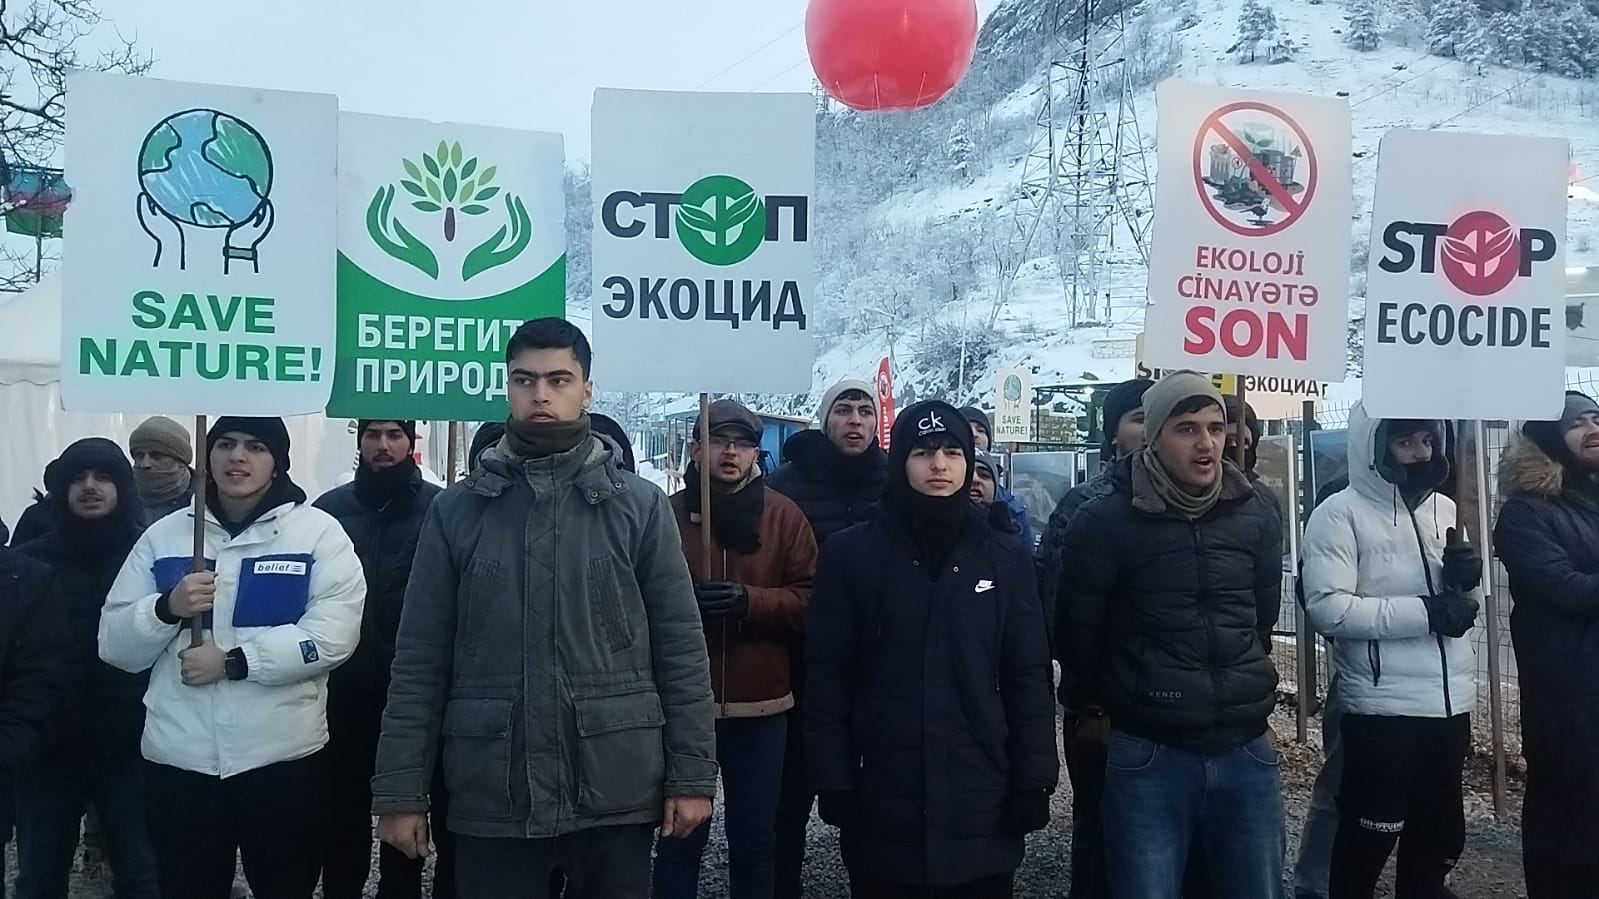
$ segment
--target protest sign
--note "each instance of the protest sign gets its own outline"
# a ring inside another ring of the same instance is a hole
[[[560,135],[347,113],[339,118],[338,352],[329,414],[352,417],[476,421],[504,419],[506,412],[505,347],[510,336],[526,319],[564,315],[566,292],[563,147]]]
[[[593,337],[604,390],[659,392],[808,392],[812,381],[814,276],[810,230],[814,179],[814,99],[804,94],[683,93],[597,89],[593,109]]]
[[[1024,369],[1000,369],[996,375],[994,406],[994,432],[991,439],[996,443],[1005,442],[1027,442],[1032,440],[1032,402],[1031,373]]]
[[[214,86],[87,72],[69,74],[65,161],[75,194],[67,213],[63,262],[62,404],[71,411],[196,413],[222,409],[235,414],[280,415],[322,411],[328,398],[333,365],[337,100],[334,96]]]
[[[1565,365],[1565,241],[1569,146],[1564,139],[1403,130],[1387,132],[1380,144],[1367,283],[1363,402],[1368,413],[1377,418],[1477,419],[1558,417],[1561,408]]]
[[[1215,87],[1168,78],[1157,89],[1159,171],[1145,324],[1149,362],[1159,367],[1343,381],[1347,357],[1347,320],[1352,196],[1350,174],[1351,126],[1346,100]]]
[[[1133,377],[1138,380],[1158,380],[1174,371],[1183,369],[1165,369],[1150,365],[1145,358],[1145,336],[1141,334],[1136,337]],[[1237,377],[1230,374],[1198,372],[1209,377],[1216,389],[1225,395],[1234,395],[1237,390]]]

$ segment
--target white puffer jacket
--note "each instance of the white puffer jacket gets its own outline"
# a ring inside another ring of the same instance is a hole
[[[1303,584],[1309,620],[1318,632],[1332,639],[1343,710],[1354,714],[1439,718],[1473,711],[1476,667],[1472,642],[1468,638],[1447,638],[1431,633],[1423,595],[1442,592],[1442,555],[1448,528],[1455,524],[1455,502],[1434,492],[1410,512],[1396,487],[1378,471],[1387,449],[1377,445],[1379,426],[1358,403],[1351,411],[1347,438],[1350,487],[1327,498],[1313,513],[1304,535]],[[1436,447],[1435,484],[1442,484],[1449,472],[1443,446]]]
[[[142,750],[148,760],[188,771],[224,777],[311,755],[327,744],[326,685],[328,672],[351,656],[358,641],[366,589],[362,566],[345,531],[331,516],[305,503],[288,503],[272,509],[234,538],[208,513],[205,539],[207,560],[214,560],[218,586],[210,635],[224,651],[240,646],[247,662],[247,678],[195,688],[182,684],[179,653],[190,645],[188,629],[163,622],[156,614],[156,601],[192,569],[193,511],[175,512],[152,525],[134,547],[111,590],[101,616],[98,639],[101,659],[130,673],[152,669]]]

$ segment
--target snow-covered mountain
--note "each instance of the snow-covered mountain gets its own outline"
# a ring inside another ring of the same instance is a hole
[[[1014,215],[1029,150],[1037,140],[1036,120],[1051,58],[1055,0],[1007,0],[986,17],[972,73],[951,96],[931,109],[909,114],[861,115],[832,105],[819,114],[817,239],[819,296],[812,312],[820,334],[813,395],[806,397],[759,397],[762,407],[809,415],[825,386],[847,376],[868,379],[892,344],[900,402],[933,395],[987,404],[997,367],[1024,366],[1034,370],[1034,385],[1127,378],[1132,375],[1132,338],[1141,330],[1145,275],[1129,233],[1121,229],[1105,262],[1103,284],[1110,301],[1078,310],[1073,328],[1059,262],[1073,252],[1040,229],[1001,305],[995,300],[1016,251]],[[1418,128],[1567,137],[1574,153],[1567,255],[1569,266],[1599,265],[1599,82],[1488,64],[1484,48],[1460,46],[1464,61],[1428,54],[1426,0],[1273,0],[1129,0],[1125,56],[1151,175],[1156,177],[1154,84],[1167,75],[1218,85],[1345,96],[1353,111],[1354,243],[1350,283],[1353,315],[1361,312],[1378,140],[1390,128]],[[1270,9],[1277,31],[1253,62],[1240,62],[1239,25],[1245,7]],[[1362,52],[1349,46],[1351,19],[1368,47],[1374,21],[1377,47]],[[1111,122],[1116,121],[1115,95],[1103,97]]]

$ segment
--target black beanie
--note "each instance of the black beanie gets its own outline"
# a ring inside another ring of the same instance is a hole
[[[975,458],[974,443],[967,418],[956,408],[944,402],[935,400],[917,403],[897,414],[891,433],[891,449],[889,455],[889,491],[911,492],[906,473],[906,464],[913,448],[933,441],[952,440],[962,449],[967,461],[967,471],[965,481],[958,495],[965,497],[970,488]]]
[[[277,475],[286,475],[290,469],[290,438],[283,418],[267,417],[224,416],[217,419],[208,432],[206,438],[206,449],[208,456],[224,433],[237,432],[248,434],[267,446],[273,456]]]
[[[621,450],[621,456],[618,461],[622,468],[631,473],[636,473],[636,462],[632,446],[624,430],[615,420],[603,414],[591,412],[589,414],[591,428],[594,433],[602,435],[614,443]]]
[[[1560,419],[1552,421],[1526,421],[1522,428],[1522,433],[1552,459],[1565,465],[1573,465],[1576,461],[1565,442],[1565,434],[1583,414],[1599,411],[1599,405],[1590,397],[1578,391],[1566,391],[1563,410]]]
[[[1141,408],[1144,394],[1152,387],[1155,381],[1146,379],[1136,379],[1118,383],[1108,391],[1101,407],[1104,442],[1102,450],[1102,457],[1108,459],[1114,456],[1114,439],[1122,418],[1129,413]]]
[[[47,465],[44,472],[45,489],[49,495],[65,497],[69,487],[79,474],[88,470],[99,470],[111,478],[120,491],[133,489],[134,481],[132,467],[119,445],[106,438],[93,437],[78,440],[66,447],[58,458]]]
[[[1263,436],[1262,429],[1258,416],[1249,403],[1243,402],[1244,425],[1251,434],[1251,443],[1245,454],[1244,471],[1253,472],[1256,468],[1260,443]],[[1239,400],[1237,394],[1225,396],[1225,409],[1229,427],[1229,440],[1233,439],[1235,426],[1238,419]],[[1441,449],[1441,435],[1439,439]]]
[[[968,406],[959,410],[959,417],[964,418],[967,423],[978,425],[989,437],[992,442],[993,429],[991,420],[987,414],[977,407]]]
[[[386,421],[394,421],[409,438],[411,449],[415,449],[417,438],[416,420],[378,419],[364,419],[359,421],[356,433],[357,443],[359,445],[367,428],[374,423]]]

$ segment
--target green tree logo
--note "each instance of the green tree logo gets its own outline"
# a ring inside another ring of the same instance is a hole
[[[680,241],[688,252],[702,263],[718,266],[736,265],[752,256],[765,239],[766,210],[763,200],[748,184],[732,176],[714,175],[700,179],[684,191],[676,216],[676,230]]]
[[[441,218],[440,227],[445,245],[454,242],[458,232],[459,216],[483,216],[502,204],[507,222],[492,236],[466,253],[460,269],[463,282],[493,268],[509,263],[527,249],[531,241],[531,220],[523,201],[494,183],[497,166],[480,167],[479,157],[467,157],[460,142],[441,141],[431,152],[422,152],[419,163],[408,158],[400,160],[404,173],[398,186],[411,196],[410,205],[416,211]],[[434,247],[407,229],[394,209],[397,187],[391,183],[378,190],[367,210],[367,229],[375,244],[386,254],[436,279],[440,276],[440,264]],[[498,197],[501,202],[490,205]]]

